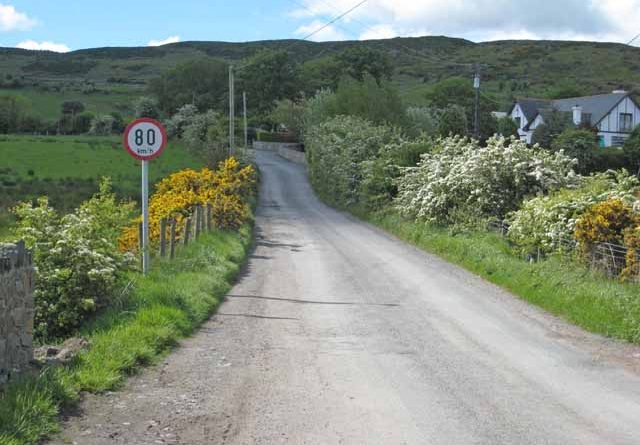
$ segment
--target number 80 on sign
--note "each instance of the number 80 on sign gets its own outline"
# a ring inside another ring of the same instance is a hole
[[[160,156],[167,143],[167,136],[164,127],[157,120],[146,118],[134,120],[127,128],[124,134],[124,145],[129,154],[135,158],[141,160],[151,160]]]

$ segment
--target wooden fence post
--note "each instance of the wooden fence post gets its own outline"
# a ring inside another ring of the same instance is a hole
[[[177,222],[175,218],[174,217],[171,221],[170,232],[170,259],[174,259],[175,258],[176,236]]]
[[[184,245],[186,246],[188,245],[190,240],[191,224],[191,217],[187,218],[185,222],[184,239]]]
[[[211,232],[212,228],[212,212],[213,208],[211,203],[207,203],[206,210],[206,226],[207,232]]]
[[[202,219],[202,208],[200,205],[196,206],[195,216],[196,220],[195,235],[195,240],[199,239],[201,233]]]
[[[166,236],[167,224],[167,220],[168,219],[164,218],[160,220],[160,254],[161,258],[165,258],[166,256]]]

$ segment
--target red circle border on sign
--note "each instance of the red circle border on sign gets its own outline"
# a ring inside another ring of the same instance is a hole
[[[161,155],[166,147],[168,140],[166,130],[162,124],[158,121],[154,119],[148,118],[139,118],[130,123],[125,130],[123,139],[125,148],[130,155],[136,159],[143,161],[149,161],[155,159]],[[134,152],[129,145],[128,138],[129,134],[133,127],[140,123],[147,123],[156,125],[160,129],[163,140],[160,148],[154,155],[145,157],[146,156],[141,156]]]

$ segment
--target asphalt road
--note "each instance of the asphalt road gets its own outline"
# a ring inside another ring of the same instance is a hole
[[[314,197],[302,168],[267,152],[258,152],[257,159],[263,174],[258,214],[256,248],[241,279],[216,317],[158,366],[132,379],[124,391],[86,400],[78,417],[70,418],[58,443],[99,444],[275,444],[640,444],[640,349],[588,334],[538,310],[470,274],[411,247],[367,225],[323,205]]]

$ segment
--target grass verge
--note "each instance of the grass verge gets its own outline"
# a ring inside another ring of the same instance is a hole
[[[203,235],[199,241],[180,251],[175,260],[159,262],[148,277],[137,277],[137,282],[128,296],[115,307],[107,311],[83,330],[82,335],[90,340],[91,348],[76,358],[75,362],[64,368],[46,369],[38,376],[28,377],[11,385],[0,397],[0,445],[33,445],[58,430],[60,410],[77,402],[82,391],[97,393],[118,389],[129,375],[136,372],[139,368],[152,362],[207,320],[215,310],[235,279],[246,256],[251,242],[251,228],[245,225],[238,233],[218,232]]]
[[[393,213],[364,214],[359,212],[357,216],[422,249],[435,254],[452,263],[456,264],[517,295],[523,299],[592,332],[634,343],[640,344],[640,294],[638,285],[621,283],[592,272],[577,262],[557,256],[535,263],[529,263],[514,255],[508,243],[498,235],[484,232],[474,232],[454,234],[445,229],[408,221]]]

